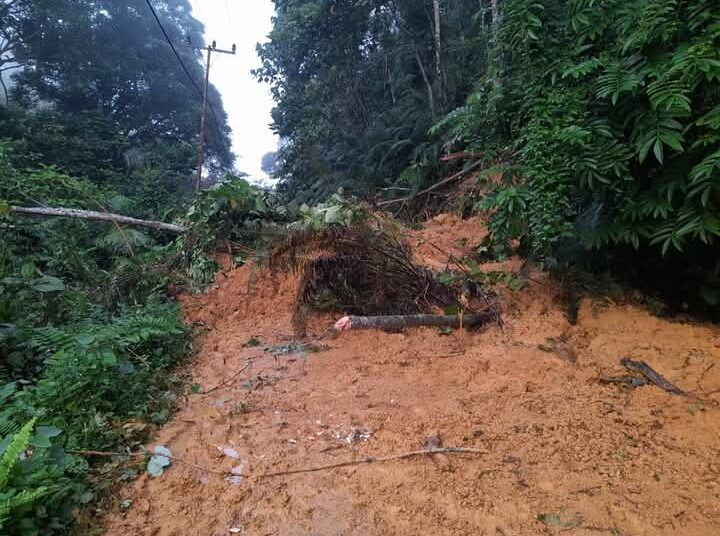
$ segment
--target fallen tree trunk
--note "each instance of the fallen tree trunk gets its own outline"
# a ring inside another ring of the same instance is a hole
[[[133,226],[150,228],[175,234],[182,234],[186,232],[185,228],[178,225],[156,221],[142,220],[135,218],[116,214],[78,209],[68,208],[38,207],[25,207],[11,206],[9,212],[33,216],[56,217],[71,218],[98,221],[104,221]]]
[[[446,315],[417,314],[411,315],[371,316],[346,316],[338,320],[335,324],[335,329],[339,331],[354,329],[397,329],[428,326],[433,327],[445,327],[460,328],[461,319],[460,315]],[[494,316],[488,313],[464,314],[462,320],[463,327],[476,327],[494,320]]]

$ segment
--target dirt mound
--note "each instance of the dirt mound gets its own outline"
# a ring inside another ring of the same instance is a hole
[[[400,334],[353,332],[315,342],[328,347],[320,353],[292,353],[292,312],[297,279],[246,266],[220,274],[216,286],[206,295],[182,299],[187,321],[202,323],[208,329],[200,338],[202,348],[193,368],[195,380],[206,393],[252,362],[240,377],[207,394],[190,394],[186,405],[156,438],[181,459],[218,471],[242,466],[242,478],[234,484],[219,476],[177,462],[157,480],[144,476],[118,494],[117,500],[133,499],[132,507],[107,519],[108,535],[418,535],[525,535],[554,533],[572,529],[572,534],[645,535],[706,535],[720,533],[720,465],[717,446],[720,438],[720,329],[714,326],[671,323],[629,306],[600,307],[584,302],[577,326],[570,326],[555,299],[555,288],[540,274],[534,274],[528,288],[516,293],[504,292],[505,328],[489,327],[473,334],[458,330],[446,336],[433,329],[416,329]],[[444,265],[448,258],[429,243],[460,257],[482,239],[481,221],[441,217],[411,237],[419,257],[432,266]],[[433,456],[263,479],[261,474],[418,450],[435,435],[447,446],[483,449],[487,454]],[[600,376],[626,374],[618,362],[624,356],[645,360],[670,380],[697,396],[673,396],[652,385],[633,388],[597,382]],[[315,318],[310,326],[311,338],[323,335],[332,318]],[[235,449],[238,459],[222,454],[223,448]]]

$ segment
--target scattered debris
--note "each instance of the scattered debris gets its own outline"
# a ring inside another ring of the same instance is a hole
[[[334,435],[335,439],[341,442],[349,444],[355,444],[361,442],[367,442],[372,435],[372,432],[364,428],[355,427],[349,431],[339,430],[335,431]]]
[[[235,459],[239,459],[240,456],[236,450],[232,448],[228,447],[224,447],[220,449],[223,454],[228,457],[231,458]]]
[[[635,388],[647,385],[647,380],[643,377],[639,377],[631,375],[614,376],[602,375],[598,379],[599,383],[603,383],[616,384],[624,386],[628,388]]]
[[[582,517],[577,513],[573,518],[568,520],[564,520],[561,514],[544,513],[537,516],[538,520],[546,525],[556,527],[563,529],[569,529],[577,527],[582,523]]]
[[[230,471],[232,475],[237,476],[243,476],[246,465],[246,462],[242,461],[240,465],[233,467]]]
[[[571,363],[577,363],[577,353],[573,347],[561,339],[558,339],[554,337],[547,337],[545,343],[538,344],[538,349],[542,350],[542,351],[555,354],[559,357]]]
[[[148,473],[155,478],[162,475],[166,467],[170,467],[171,463],[172,452],[166,446],[155,446],[154,452],[149,461],[147,467]]]
[[[85,456],[112,457],[144,457],[148,455],[147,451],[135,452],[119,452],[103,451],[85,450],[67,449],[67,453]],[[207,468],[174,456],[165,454],[160,454],[170,460],[184,464],[199,470],[214,474],[223,475],[227,474],[227,471],[221,471]]]
[[[687,393],[676,386],[669,381],[663,376],[657,372],[649,365],[643,361],[636,361],[626,357],[619,362],[626,368],[633,371],[641,374],[651,383],[672,394],[685,396]]]
[[[235,486],[239,486],[242,482],[245,477],[245,461],[229,470],[231,474],[225,477],[225,481]]]
[[[271,269],[286,268],[302,271],[294,307],[293,324],[297,335],[303,335],[306,330],[306,316],[311,310],[342,311],[352,314],[368,315],[430,313],[434,308],[458,305],[459,289],[441,281],[430,269],[415,262],[410,245],[397,233],[378,225],[366,224],[347,227],[332,227],[320,230],[296,232],[274,250],[270,259]]]

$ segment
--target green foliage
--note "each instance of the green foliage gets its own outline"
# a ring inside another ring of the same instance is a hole
[[[715,2],[642,0],[597,2],[590,0],[512,0],[501,6],[502,18],[489,54],[493,59],[486,72],[477,73],[481,90],[472,94],[464,105],[439,122],[432,132],[457,146],[488,149],[513,147],[513,160],[523,168],[514,181],[490,189],[478,207],[490,214],[493,241],[500,244],[519,238],[537,255],[551,257],[573,250],[575,255],[587,255],[587,251],[565,246],[574,242],[632,261],[632,250],[668,268],[676,263],[670,257],[681,257],[694,264],[690,293],[704,299],[715,294],[705,292],[720,264],[717,245],[720,234],[720,167],[718,106],[720,102],[720,10]],[[502,94],[500,107],[495,97]]]
[[[158,424],[167,420],[175,406],[175,397],[183,385],[170,369],[186,353],[187,333],[176,306],[164,295],[171,278],[170,267],[178,249],[175,244],[157,245],[166,237],[103,224],[67,219],[25,219],[4,211],[0,216],[0,425],[0,436],[8,435],[0,447],[7,446],[14,431],[32,419],[41,425],[30,439],[33,454],[22,458],[11,472],[8,491],[0,491],[0,502],[12,509],[0,532],[12,535],[64,533],[72,523],[78,506],[88,503],[105,484],[100,478],[90,487],[92,467],[65,449],[99,449],[136,448],[144,442],[150,429],[142,421]],[[138,214],[135,199],[120,195],[113,185],[122,175],[115,173],[112,161],[73,159],[71,147],[65,146],[66,155],[46,150],[41,154],[27,151],[35,143],[21,124],[17,129],[18,140],[0,140],[0,198],[6,204],[64,206]],[[16,125],[24,116],[18,112],[4,116],[6,125]],[[37,501],[38,489],[44,489],[42,501]],[[55,141],[68,135],[64,130]],[[45,116],[50,124],[56,116]]]
[[[177,244],[179,251],[178,266],[194,282],[205,286],[213,281],[219,265],[211,258],[218,248],[219,242],[248,244],[260,250],[264,249],[274,240],[285,233],[284,225],[288,220],[288,211],[277,195],[252,185],[242,178],[227,175],[225,180],[200,193],[184,218],[184,224],[191,230],[177,240]]]
[[[35,418],[24,425],[11,439],[0,459],[0,530],[10,517],[17,514],[19,510],[30,507],[40,499],[52,491],[47,487],[42,486],[30,489],[18,489],[10,486],[10,475],[16,467],[21,456],[26,456],[26,452],[31,443],[31,437],[35,422]]]
[[[341,188],[349,195],[363,195],[378,187],[418,189],[438,175],[441,143],[426,136],[434,119],[460,105],[473,86],[475,74],[486,61],[485,36],[478,31],[484,24],[477,1],[443,2],[441,25],[442,46],[440,71],[436,69],[431,1],[405,2],[378,0],[339,3],[326,0],[274,0],[277,12],[269,42],[259,47],[262,65],[255,73],[259,80],[269,83],[277,102],[273,115],[275,127],[282,140],[274,175],[282,180],[279,187],[301,203],[313,204],[324,200]]]
[[[27,440],[25,427],[12,443],[14,463],[5,489],[0,485],[0,518],[6,517],[0,533],[22,536],[67,533],[79,508],[105,489],[112,474],[101,476],[84,460],[67,452],[71,449],[137,449],[147,438],[151,424],[160,424],[169,419],[182,383],[171,369],[187,351],[188,333],[166,288],[177,282],[177,266],[184,253],[207,261],[205,272],[215,269],[202,249],[185,250],[162,234],[72,219],[33,219],[13,216],[9,206],[55,206],[117,213],[146,219],[165,220],[186,212],[192,195],[201,100],[182,70],[143,0],[58,2],[17,0],[0,7],[0,39],[4,44],[0,65],[6,83],[11,74],[10,91],[1,93],[0,126],[0,432],[0,451],[10,444],[13,434],[29,421],[38,423],[35,434]],[[217,90],[210,85],[209,96],[213,110],[209,120],[206,166],[212,182],[232,167],[227,120]],[[196,45],[202,45],[202,26],[193,17],[188,0],[152,1],[168,33],[175,43],[190,35]],[[228,230],[227,209],[208,207],[207,229],[214,229],[208,244]],[[189,47],[177,47],[196,82],[202,80],[200,56]],[[8,62],[17,62],[23,69],[7,70]],[[18,460],[16,449],[26,451]],[[9,466],[3,458],[3,474]]]
[[[323,203],[319,203],[311,207],[305,204],[300,207],[298,217],[288,226],[292,229],[297,230],[317,230],[326,228],[332,226],[348,226],[366,220],[368,215],[367,211],[355,202],[345,199],[341,194],[336,193]]]
[[[196,142],[202,97],[181,68],[144,0],[103,0],[92,2],[76,0],[62,3],[43,1],[17,0],[15,19],[9,22],[14,30],[8,51],[16,62],[33,67],[16,71],[9,102],[39,109],[39,103],[52,103],[56,112],[38,112],[42,121],[27,120],[34,148],[44,154],[47,162],[53,162],[69,174],[105,180],[121,178],[112,174],[102,177],[95,172],[99,169],[123,172],[126,161],[154,159],[153,151],[161,145],[161,153],[180,152]],[[213,111],[210,115],[207,144],[207,164],[213,176],[232,166],[233,156],[229,148],[229,130],[219,93],[211,84],[208,94]],[[154,0],[153,4],[171,39],[180,44],[188,35],[198,47],[203,45],[202,24],[193,17],[190,3],[186,0]],[[203,79],[200,54],[190,47],[176,47],[198,87]],[[174,162],[166,160],[171,175],[189,164],[185,157]],[[186,190],[192,186],[187,174],[182,176]],[[48,125],[37,132],[49,117]]]

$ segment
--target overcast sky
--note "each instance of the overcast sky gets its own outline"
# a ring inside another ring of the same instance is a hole
[[[271,27],[271,17],[274,13],[272,0],[190,0],[193,7],[193,15],[205,25],[205,39],[209,43],[216,39],[218,48],[229,50],[234,42],[237,46],[237,55],[213,54],[210,73],[211,81],[222,94],[224,106],[229,116],[229,123],[232,129],[233,150],[237,156],[236,167],[257,179],[267,178],[260,168],[261,156],[277,148],[277,140],[268,126],[271,121],[270,113],[273,103],[267,85],[258,83],[249,72],[260,65],[255,49],[256,43],[266,41]]]

